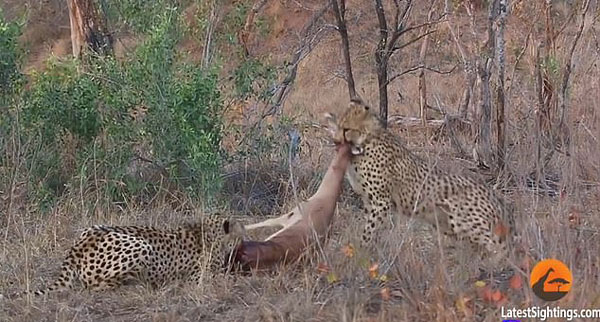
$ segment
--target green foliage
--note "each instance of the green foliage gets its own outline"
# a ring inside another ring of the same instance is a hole
[[[46,70],[33,75],[32,86],[25,94],[25,100],[26,104],[23,116],[24,125],[27,130],[37,129],[43,137],[54,137],[61,129],[65,130],[88,142],[98,135],[101,126],[96,103],[99,98],[99,84],[88,74],[79,75],[75,61],[69,61],[62,63],[55,60],[50,60]]]
[[[155,0],[151,1],[145,0],[121,0],[117,1],[101,2],[105,5],[105,9],[111,19],[117,23],[122,23],[132,28],[134,32],[150,33],[160,19],[161,14],[166,11],[176,11],[177,6],[179,1],[169,0]]]
[[[178,55],[177,46],[181,33],[179,13],[173,10],[166,10],[155,17],[142,45],[120,62],[111,57],[100,57],[82,66],[80,61],[51,59],[43,71],[33,73],[27,88],[13,98],[19,102],[21,122],[17,124],[23,141],[34,147],[26,159],[33,196],[42,207],[51,205],[55,198],[66,192],[101,192],[114,201],[148,200],[153,197],[147,193],[157,191],[157,183],[145,180],[135,174],[141,169],[133,163],[137,155],[152,160],[154,165],[168,170],[170,178],[193,197],[210,197],[218,186],[218,171],[222,158],[220,147],[222,126],[221,119],[222,100],[217,84],[217,71],[202,70],[193,64],[187,63]]]
[[[262,37],[266,37],[269,33],[271,29],[271,24],[267,17],[260,16],[255,19],[255,24],[258,34]]]
[[[234,5],[234,8],[228,12],[224,19],[223,24],[223,35],[230,45],[238,45],[238,40],[236,36],[237,32],[244,26],[246,16],[250,7],[250,3],[244,1],[240,1]]]
[[[276,78],[276,70],[271,66],[262,62],[257,59],[252,58],[245,61],[235,70],[234,75],[235,93],[238,98],[247,98],[251,96],[255,96],[262,100],[269,98],[269,86],[273,83]]]
[[[18,45],[18,38],[21,34],[24,21],[9,22],[5,20],[1,6],[0,9],[0,106],[4,105],[8,103],[7,98],[15,92],[19,90],[23,83],[23,76],[20,70],[23,53],[22,49]]]
[[[545,60],[544,58],[543,65],[543,66],[548,73],[553,77],[557,77],[560,73],[560,63],[556,57],[554,56],[547,56]]]

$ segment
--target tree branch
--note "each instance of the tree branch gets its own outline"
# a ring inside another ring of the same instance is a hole
[[[352,71],[351,61],[349,49],[349,42],[347,28],[345,20],[345,0],[341,0],[339,7],[337,0],[331,0],[330,3],[333,9],[336,18],[337,24],[337,29],[340,35],[342,42],[342,48],[345,64],[347,76],[346,77],[350,100],[357,98],[354,79]]]
[[[421,69],[427,70],[438,74],[445,75],[452,73],[458,66],[458,64],[454,66],[449,70],[446,70],[446,71],[427,66],[423,65],[424,64],[420,64],[412,67],[397,74],[396,74],[389,78],[388,83],[388,84],[395,80],[396,79],[407,74],[417,71]]]
[[[379,109],[380,111],[379,115],[384,126],[387,126],[388,102],[387,92],[388,76],[388,61],[390,56],[388,53],[387,47],[389,46],[388,41],[389,34],[388,27],[382,2],[381,0],[375,0],[375,10],[378,18],[379,36],[378,42],[375,53],[375,58],[377,69],[379,100]],[[395,30],[396,26],[394,26]]]
[[[578,30],[576,34],[567,56],[567,63],[564,70],[563,80],[561,89],[563,97],[561,104],[561,123],[563,122],[565,113],[566,105],[566,94],[569,80],[571,72],[573,68],[573,58],[574,52],[581,37],[585,26],[585,17],[587,13],[589,8],[590,0],[585,0],[582,6],[581,19]]]
[[[244,26],[240,32],[239,35],[240,42],[243,48],[244,53],[246,57],[249,56],[248,41],[249,37],[254,25],[254,18],[255,16],[265,4],[266,4],[267,0],[257,0],[251,8],[247,14]]]
[[[504,165],[505,149],[505,115],[506,96],[505,93],[505,40],[504,35],[506,20],[508,13],[508,5],[507,0],[499,0],[499,18],[495,42],[495,54],[497,61],[498,74],[497,76],[496,99],[497,109],[496,107],[497,152],[497,163],[498,169],[503,169]]]
[[[329,4],[326,4],[325,6],[313,14],[309,21],[305,25],[301,33],[301,40],[288,66],[288,73],[281,83],[276,87],[277,89],[274,95],[274,99],[266,113],[263,114],[262,118],[272,115],[280,108],[285,98],[289,92],[290,86],[296,78],[298,66],[301,60],[314,48],[315,44],[318,40],[318,35],[325,29],[320,29],[311,36],[311,32],[314,28],[317,22],[325,13],[329,8]]]
[[[438,31],[437,29],[433,29],[435,30],[430,30],[420,35],[401,45],[393,47],[392,50],[394,52],[398,50],[402,49],[412,44],[429,35]]]
[[[409,27],[398,32],[397,36],[394,41],[390,41],[390,44],[395,44],[399,38],[401,36],[411,31],[426,27],[428,28],[444,21],[445,14],[435,21],[431,21],[413,26]],[[402,45],[398,46],[394,46],[389,49],[390,55],[394,52],[407,46],[411,44],[432,33],[437,32],[437,28],[426,32],[421,35]]]
[[[427,103],[427,86],[425,76],[425,68],[420,68],[419,73],[419,81],[418,85],[419,91],[419,96],[420,116],[424,125],[427,119],[427,112],[426,108],[428,104]],[[420,48],[419,61],[421,65],[425,66],[426,57],[429,41],[429,37],[425,36]],[[435,7],[435,1],[437,0],[432,0],[428,12],[428,21],[430,21],[432,17]],[[428,26],[425,33],[428,34],[429,30]]]
[[[581,20],[576,34],[567,56],[567,61],[566,65],[564,69],[560,97],[560,105],[561,113],[559,125],[558,129],[561,129],[565,124],[566,113],[567,107],[566,100],[567,102],[567,91],[569,84],[570,77],[573,67],[573,58],[574,52],[583,33],[585,26],[585,22],[587,13],[589,9],[590,0],[584,0],[581,9]]]

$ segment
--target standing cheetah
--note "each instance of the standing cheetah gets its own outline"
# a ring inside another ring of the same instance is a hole
[[[347,142],[351,144],[353,157],[346,174],[352,187],[362,198],[367,212],[366,224],[362,235],[361,244],[366,247],[372,242],[373,234],[382,223],[392,207],[398,212],[407,216],[414,216],[435,225],[439,225],[440,231],[446,235],[468,240],[477,246],[481,246],[493,253],[505,255],[507,230],[513,228],[512,215],[506,208],[502,200],[489,188],[473,179],[453,174],[447,174],[436,168],[428,166],[424,161],[409,151],[401,141],[385,128],[367,105],[359,101],[353,101],[339,120],[333,115],[329,114],[327,118],[333,130],[333,140],[337,143]]]
[[[74,245],[68,252],[62,266],[59,278],[49,287],[34,292],[35,295],[42,295],[51,291],[73,289],[76,282],[81,282],[84,288],[95,290],[102,290],[115,288],[127,281],[134,280],[146,282],[156,288],[170,281],[181,280],[200,282],[204,272],[213,273],[224,268],[229,262],[231,252],[240,243],[244,233],[244,225],[217,214],[202,217],[199,222],[172,230],[163,230],[151,227],[135,226],[107,226],[99,225],[88,228],[82,233]]]

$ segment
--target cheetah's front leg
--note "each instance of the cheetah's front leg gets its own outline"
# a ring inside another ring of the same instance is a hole
[[[378,201],[373,200],[367,204],[367,220],[365,224],[361,240],[361,246],[366,247],[371,246],[374,232],[377,231],[383,222],[387,218],[391,205],[391,200],[387,199],[386,200]]]

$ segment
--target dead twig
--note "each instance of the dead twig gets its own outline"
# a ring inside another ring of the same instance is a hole
[[[388,84],[400,77],[401,77],[407,74],[415,72],[422,69],[427,70],[433,72],[437,74],[445,75],[450,74],[459,66],[457,65],[453,66],[450,70],[443,70],[423,65],[424,64],[420,64],[415,66],[414,66],[407,69],[390,77],[388,81]]]
[[[315,13],[304,26],[301,35],[300,42],[288,66],[288,72],[286,76],[279,85],[276,86],[274,91],[273,100],[266,111],[261,117],[261,120],[278,112],[291,88],[291,85],[294,81],[296,77],[299,64],[312,50],[316,45],[320,39],[319,36],[326,30],[322,28],[311,34],[319,20],[329,8],[329,4],[328,4]]]

